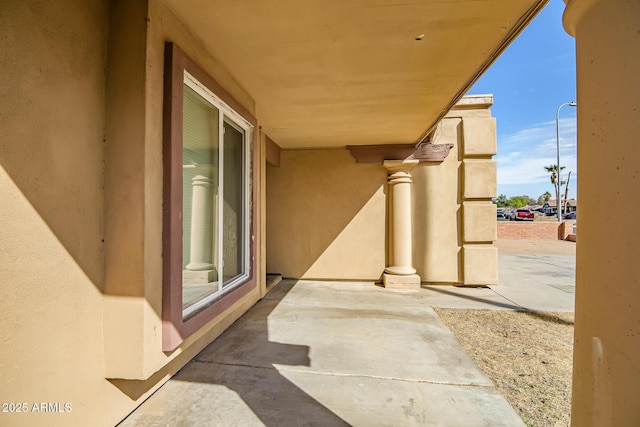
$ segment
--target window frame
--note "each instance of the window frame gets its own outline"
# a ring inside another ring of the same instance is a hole
[[[171,351],[177,348],[185,339],[221,314],[233,304],[257,287],[256,272],[256,247],[255,243],[257,210],[257,154],[257,121],[253,115],[233,98],[225,89],[172,42],[166,42],[165,49],[163,119],[163,287],[162,297],[163,351]],[[247,136],[247,150],[245,162],[248,174],[246,201],[246,229],[245,243],[248,247],[247,258],[244,262],[248,265],[247,274],[236,284],[209,304],[188,317],[184,319],[182,305],[182,230],[183,192],[182,188],[183,172],[182,160],[183,140],[183,87],[185,79],[185,72],[189,74],[217,99],[230,109],[229,117],[232,121],[239,118],[253,127]]]
[[[247,241],[243,242],[242,265],[242,273],[226,282],[224,278],[225,268],[223,257],[224,233],[224,217],[225,171],[228,166],[224,163],[226,149],[224,133],[225,125],[228,125],[242,134],[243,142],[242,166],[243,170],[242,184],[242,211],[243,217],[241,235],[244,241],[249,234],[249,222],[246,217],[250,205],[249,198],[249,181],[251,169],[249,163],[251,150],[249,146],[254,129],[252,125],[204,85],[185,69],[183,83],[219,112],[220,135],[219,148],[219,159],[217,176],[219,198],[223,203],[216,206],[220,219],[215,231],[217,238],[215,242],[219,245],[217,259],[213,264],[217,266],[218,290],[192,305],[183,309],[183,316],[188,318],[210,304],[214,300],[247,280],[249,276],[249,245]],[[184,246],[184,235],[182,241]]]

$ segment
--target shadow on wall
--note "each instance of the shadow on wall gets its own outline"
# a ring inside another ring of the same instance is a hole
[[[197,356],[167,383],[146,403],[124,421],[121,426],[149,425],[156,421],[170,424],[185,423],[190,425],[203,424],[217,425],[224,423],[247,421],[246,405],[265,426],[280,426],[299,425],[301,420],[310,425],[345,426],[349,424],[285,377],[278,369],[278,365],[311,367],[309,346],[274,342],[269,338],[269,320],[286,294],[296,285],[296,281],[286,281],[281,283],[268,295]]]
[[[104,28],[97,27],[91,22],[95,15],[85,16],[86,11],[69,3],[66,7],[56,4],[58,14],[74,19],[79,15],[78,21],[50,19],[45,11],[31,11],[28,3],[21,3],[3,9],[2,35],[11,39],[11,34],[21,34],[19,42],[3,43],[0,66],[8,74],[0,81],[2,142],[0,146],[0,167],[4,169],[15,185],[0,183],[2,191],[2,203],[12,203],[2,212],[12,216],[19,199],[26,199],[55,236],[94,284],[102,291],[102,212],[104,112]],[[25,216],[23,211],[20,218],[0,218],[10,223],[1,225],[21,232],[25,241],[38,242],[38,236],[28,235],[41,227],[36,217]],[[82,22],[91,27],[92,37],[81,37],[68,30],[69,22]],[[38,257],[36,264],[41,265],[43,254],[32,251],[30,257]],[[69,51],[66,46],[74,45],[76,52]],[[25,22],[24,16],[29,16],[30,22]],[[25,32],[16,27],[31,29]],[[19,228],[32,222],[30,227]],[[61,22],[68,26],[60,28]]]
[[[267,172],[267,270],[287,277],[298,278],[328,278],[377,280],[385,267],[385,251],[386,197],[384,191],[387,173],[380,164],[357,164],[346,149],[331,150],[315,150],[283,151],[280,168],[269,166]]]
[[[449,155],[442,163],[423,162],[412,171],[413,179],[413,259],[414,265],[423,282],[434,283],[461,283],[463,276],[462,241],[462,215],[461,156],[461,119],[448,119],[442,122],[442,143],[453,143],[454,145]]]

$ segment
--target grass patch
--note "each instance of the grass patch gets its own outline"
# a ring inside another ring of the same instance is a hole
[[[467,351],[528,426],[543,427],[570,426],[570,415],[572,360],[574,313],[559,313],[499,310],[478,310],[433,308]]]

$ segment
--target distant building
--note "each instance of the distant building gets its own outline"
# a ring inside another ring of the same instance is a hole
[[[544,204],[541,209],[546,215],[551,216],[557,214],[557,200],[550,200]],[[569,199],[567,201],[565,214],[569,212],[575,212],[577,209],[577,199]],[[564,205],[563,208],[564,210]]]

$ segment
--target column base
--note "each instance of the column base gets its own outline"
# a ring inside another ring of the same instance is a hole
[[[213,282],[217,280],[217,274],[216,270],[206,270],[198,271],[188,270],[184,270],[182,275],[184,284],[204,284]]]
[[[416,274],[404,275],[396,275],[387,273],[383,273],[383,285],[385,288],[396,289],[421,289],[421,281],[420,276]]]

